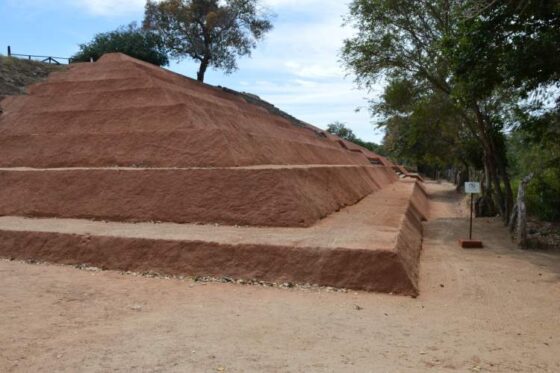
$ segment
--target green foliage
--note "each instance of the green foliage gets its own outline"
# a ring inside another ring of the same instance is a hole
[[[512,173],[518,181],[530,173],[535,175],[533,179],[529,184],[527,190],[527,206],[529,213],[535,215],[544,220],[555,221],[560,220],[560,141],[560,110],[557,105],[556,110],[548,112],[538,117],[520,113],[519,126],[508,138],[508,153]]]
[[[363,140],[359,138],[356,138],[353,142],[356,144],[361,146],[379,155],[389,157],[390,155],[382,145],[371,142],[368,142]]]
[[[350,5],[350,15],[347,20],[358,31],[354,37],[345,41],[343,49],[343,59],[346,64],[355,74],[359,82],[370,87],[381,77],[400,78],[412,80],[419,79],[426,80],[444,90],[449,91],[447,81],[447,62],[441,52],[439,43],[450,27],[450,18],[451,10],[446,1],[432,0],[417,2],[405,0],[354,0]]]
[[[385,148],[404,164],[416,166],[420,169],[441,169],[456,166],[471,165],[477,167],[481,167],[481,149],[472,135],[465,131],[461,124],[463,120],[457,108],[447,95],[431,90],[429,86],[415,86],[411,80],[392,79],[386,87],[380,103],[374,105],[375,112],[382,115],[384,119],[379,124],[385,128],[386,132],[384,143]]]
[[[483,98],[492,94],[495,89],[500,87],[519,88],[524,94],[544,84],[557,82],[560,78],[560,53],[560,1],[536,0],[531,1],[515,0],[493,2],[476,0],[463,1],[462,16],[454,33],[447,36],[445,43],[446,51],[450,55],[455,78],[462,91],[471,93],[471,99]]]
[[[380,100],[372,103],[372,112],[382,118],[377,124],[387,130],[383,146],[403,163],[434,168],[462,164],[472,159],[467,152],[467,145],[473,148],[473,138],[466,130],[464,114],[451,98],[450,74],[446,57],[442,52],[441,42],[452,26],[451,17],[453,10],[442,1],[413,2],[401,0],[356,0],[351,3],[349,21],[358,29],[357,36],[344,42],[343,57],[347,65],[355,74],[359,83],[371,87],[382,76],[388,77],[384,93]],[[475,154],[480,157],[479,146]],[[480,158],[475,162],[480,164]]]
[[[560,133],[558,124],[559,100],[555,107],[543,104],[558,94],[557,88],[560,81],[560,3],[556,1],[538,0],[513,0],[496,2],[475,0],[462,1],[462,16],[453,33],[448,35],[444,43],[446,53],[450,59],[454,82],[453,95],[466,102],[482,100],[501,107],[499,115],[493,118],[495,122],[506,121],[505,125],[513,131],[508,140],[508,159],[512,175],[519,180],[531,173],[536,175],[527,187],[527,204],[529,212],[535,214],[544,219],[558,219],[560,214],[558,181],[560,162],[558,154],[558,140]],[[505,149],[503,133],[491,133],[500,140],[497,145]]]
[[[541,219],[547,221],[560,221],[560,173],[558,169],[547,169],[536,177],[528,186],[527,191],[527,207],[529,212],[537,216]]]
[[[110,32],[97,34],[91,42],[80,45],[80,51],[72,57],[72,61],[77,62],[89,62],[91,57],[95,61],[101,57],[104,53],[118,52],[123,53],[135,58],[160,66],[168,64],[168,59],[159,36],[151,32],[138,28],[134,22],[127,26]]]
[[[513,202],[506,152],[505,134],[518,126],[516,117],[520,110],[530,117],[547,108],[541,104],[552,95],[543,95],[538,90],[554,94],[549,86],[560,83],[560,2],[541,0],[528,1],[522,0],[495,1],[491,0],[467,0],[461,1],[429,0],[418,2],[403,0],[353,0],[350,5],[349,23],[356,28],[355,36],[344,43],[343,60],[361,85],[371,87],[383,77],[388,83],[384,96],[372,108],[372,112],[383,117],[379,124],[388,130],[384,146],[411,162],[433,166],[460,161],[478,167],[484,166],[491,184],[488,188],[500,213],[507,219]],[[535,121],[525,120],[525,124],[540,127]],[[527,109],[527,100],[532,104],[531,109]]]
[[[452,164],[458,157],[455,149],[463,121],[458,115],[453,102],[446,97],[450,93],[448,64],[439,47],[440,41],[449,28],[450,9],[442,6],[444,2],[435,0],[419,2],[400,0],[354,0],[350,6],[350,15],[346,21],[357,29],[356,36],[345,41],[342,59],[355,75],[359,84],[372,88],[382,76],[388,80],[383,95],[378,102],[372,102],[372,113],[381,118],[377,124],[386,130],[384,148],[400,161],[409,165],[424,165],[435,167]],[[450,124],[452,128],[446,128],[445,124]]]
[[[560,79],[560,2],[540,0],[529,1],[515,0],[496,2],[470,0],[463,2],[462,12],[467,15],[461,18],[454,33],[444,42],[446,52],[450,57],[455,86],[453,94],[464,100],[486,100],[490,97],[504,108],[501,112],[500,120],[506,120],[512,131],[507,139],[508,157],[510,171],[517,182],[532,172],[534,177],[527,187],[527,207],[529,212],[546,220],[560,220],[560,119],[560,101],[556,101],[556,106],[543,103],[558,94],[557,88]]]
[[[356,140],[356,137],[352,130],[345,125],[344,123],[337,121],[332,123],[327,126],[327,132],[328,132],[337,136],[345,140],[352,142]]]
[[[352,142],[365,148],[380,155],[387,155],[383,147],[379,145],[372,142],[367,142],[357,137],[350,128],[346,127],[344,123],[337,121],[332,123],[327,126],[327,132],[335,135],[345,140]]]
[[[237,56],[249,56],[259,40],[262,40],[265,34],[273,28],[270,18],[259,9],[258,0],[166,0],[159,2],[148,0],[145,10],[144,28],[154,31],[163,39],[166,47],[174,58],[189,57],[199,62],[200,66],[197,77],[199,81],[203,81],[208,66],[230,73],[237,69]]]

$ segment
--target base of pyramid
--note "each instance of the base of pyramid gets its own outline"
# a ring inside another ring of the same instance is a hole
[[[422,220],[427,208],[426,195],[417,183],[396,182],[389,187],[370,195],[357,204],[335,213],[309,228],[263,228],[163,223],[128,223],[106,222],[77,219],[34,219],[6,216],[0,218],[0,256],[17,259],[31,259],[66,264],[86,264],[106,269],[143,272],[150,271],[174,275],[205,276],[276,282],[309,283],[325,286],[409,295],[417,295],[418,266],[422,237]]]

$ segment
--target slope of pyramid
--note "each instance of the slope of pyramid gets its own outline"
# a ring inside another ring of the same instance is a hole
[[[208,86],[120,54],[108,54],[95,63],[71,65],[69,71],[51,75],[48,81],[31,86],[27,96],[9,97],[2,102],[3,113],[0,117],[0,178],[4,181],[0,193],[0,214],[10,215],[72,217],[132,221],[164,221],[184,223],[212,223],[269,226],[308,226],[338,209],[355,203],[370,193],[395,181],[397,177],[389,165],[381,163],[372,165],[371,154],[350,150],[331,135],[309,125],[295,123],[223,90]]]
[[[422,238],[422,223],[428,212],[428,197],[420,181],[399,179],[395,165],[383,157],[298,120],[251,95],[206,85],[120,54],[108,54],[95,63],[71,65],[68,71],[50,75],[48,81],[29,87],[27,96],[7,97],[0,104],[0,257],[41,260],[69,264],[88,264],[111,269],[262,280],[273,282],[297,282],[412,295],[418,294],[418,263]]]
[[[52,74],[47,81],[30,87],[28,96],[9,97],[3,102],[2,135],[0,146],[0,166],[49,167],[111,167],[115,166],[148,167],[232,167],[258,165],[318,164],[367,165],[367,158],[347,151],[336,143],[327,140],[322,132],[311,127],[301,127],[256,105],[248,103],[240,96],[236,96],[120,54],[107,54],[94,64],[72,64],[69,71]]]

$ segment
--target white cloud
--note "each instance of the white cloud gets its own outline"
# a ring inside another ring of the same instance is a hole
[[[319,79],[334,78],[343,79],[345,72],[339,60],[339,55],[344,40],[352,35],[352,30],[342,26],[342,15],[346,8],[338,6],[330,9],[327,5],[325,14],[311,6],[310,9],[303,7],[294,18],[290,18],[293,14],[288,15],[281,13],[277,17],[274,28],[254,52],[252,58],[242,60],[240,66],[244,69],[268,71],[291,74],[298,77]],[[313,13],[313,20],[299,20],[308,13]],[[331,14],[333,9],[340,11]]]
[[[146,2],[145,0],[75,0],[70,2],[75,6],[82,8],[94,15],[105,16],[118,16],[138,12],[142,10]]]
[[[47,8],[59,7],[64,8],[70,7],[73,9],[80,9],[91,15],[107,17],[117,17],[125,15],[136,14],[141,13],[147,0],[61,0],[57,1],[49,0],[6,0],[13,7],[24,7],[36,11]]]
[[[327,64],[303,64],[296,62],[290,61],[283,63],[292,73],[298,76],[306,78],[320,78],[341,77],[345,74],[341,67]]]
[[[118,16],[142,11],[147,0],[63,0],[70,5],[76,6],[86,10],[94,15],[105,16]],[[262,4],[267,8],[272,10],[291,9],[309,9],[313,8],[315,12],[323,13],[326,11],[339,8],[346,3],[336,0],[327,1],[317,0],[262,0]],[[22,0],[34,3],[40,2],[47,3],[51,1],[47,0]]]

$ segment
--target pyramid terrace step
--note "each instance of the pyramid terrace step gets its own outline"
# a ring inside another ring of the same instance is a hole
[[[309,228],[266,228],[164,223],[126,223],[95,221],[80,219],[32,219],[15,216],[0,216],[0,256],[22,259],[44,260],[69,264],[88,264],[111,269],[145,271],[159,271],[163,273],[205,276],[226,276],[235,278],[308,283],[374,291],[382,291],[413,295],[417,293],[417,261],[421,246],[421,217],[413,206],[418,195],[416,184],[399,182],[365,198],[359,203],[333,214]]]
[[[234,136],[234,131],[212,129],[208,130],[141,132],[131,130],[127,133],[77,133],[32,135],[11,135],[0,130],[0,166],[6,167],[19,166],[46,167],[59,167],[80,165],[91,166],[135,165],[145,164],[153,167],[188,166],[232,166],[236,165],[278,163],[368,164],[367,158],[347,151],[329,148],[327,143],[314,142],[302,137],[292,141],[286,138],[267,138],[263,136],[247,135]]]
[[[309,226],[340,208],[354,204],[366,196],[394,182],[393,176],[385,167],[367,166],[300,166],[267,165],[263,166],[212,168],[136,168],[132,167],[96,168],[79,167],[73,168],[0,168],[0,215],[17,215],[35,217],[81,218],[136,222],[143,221],[158,221],[184,223],[210,223],[258,226]]]

